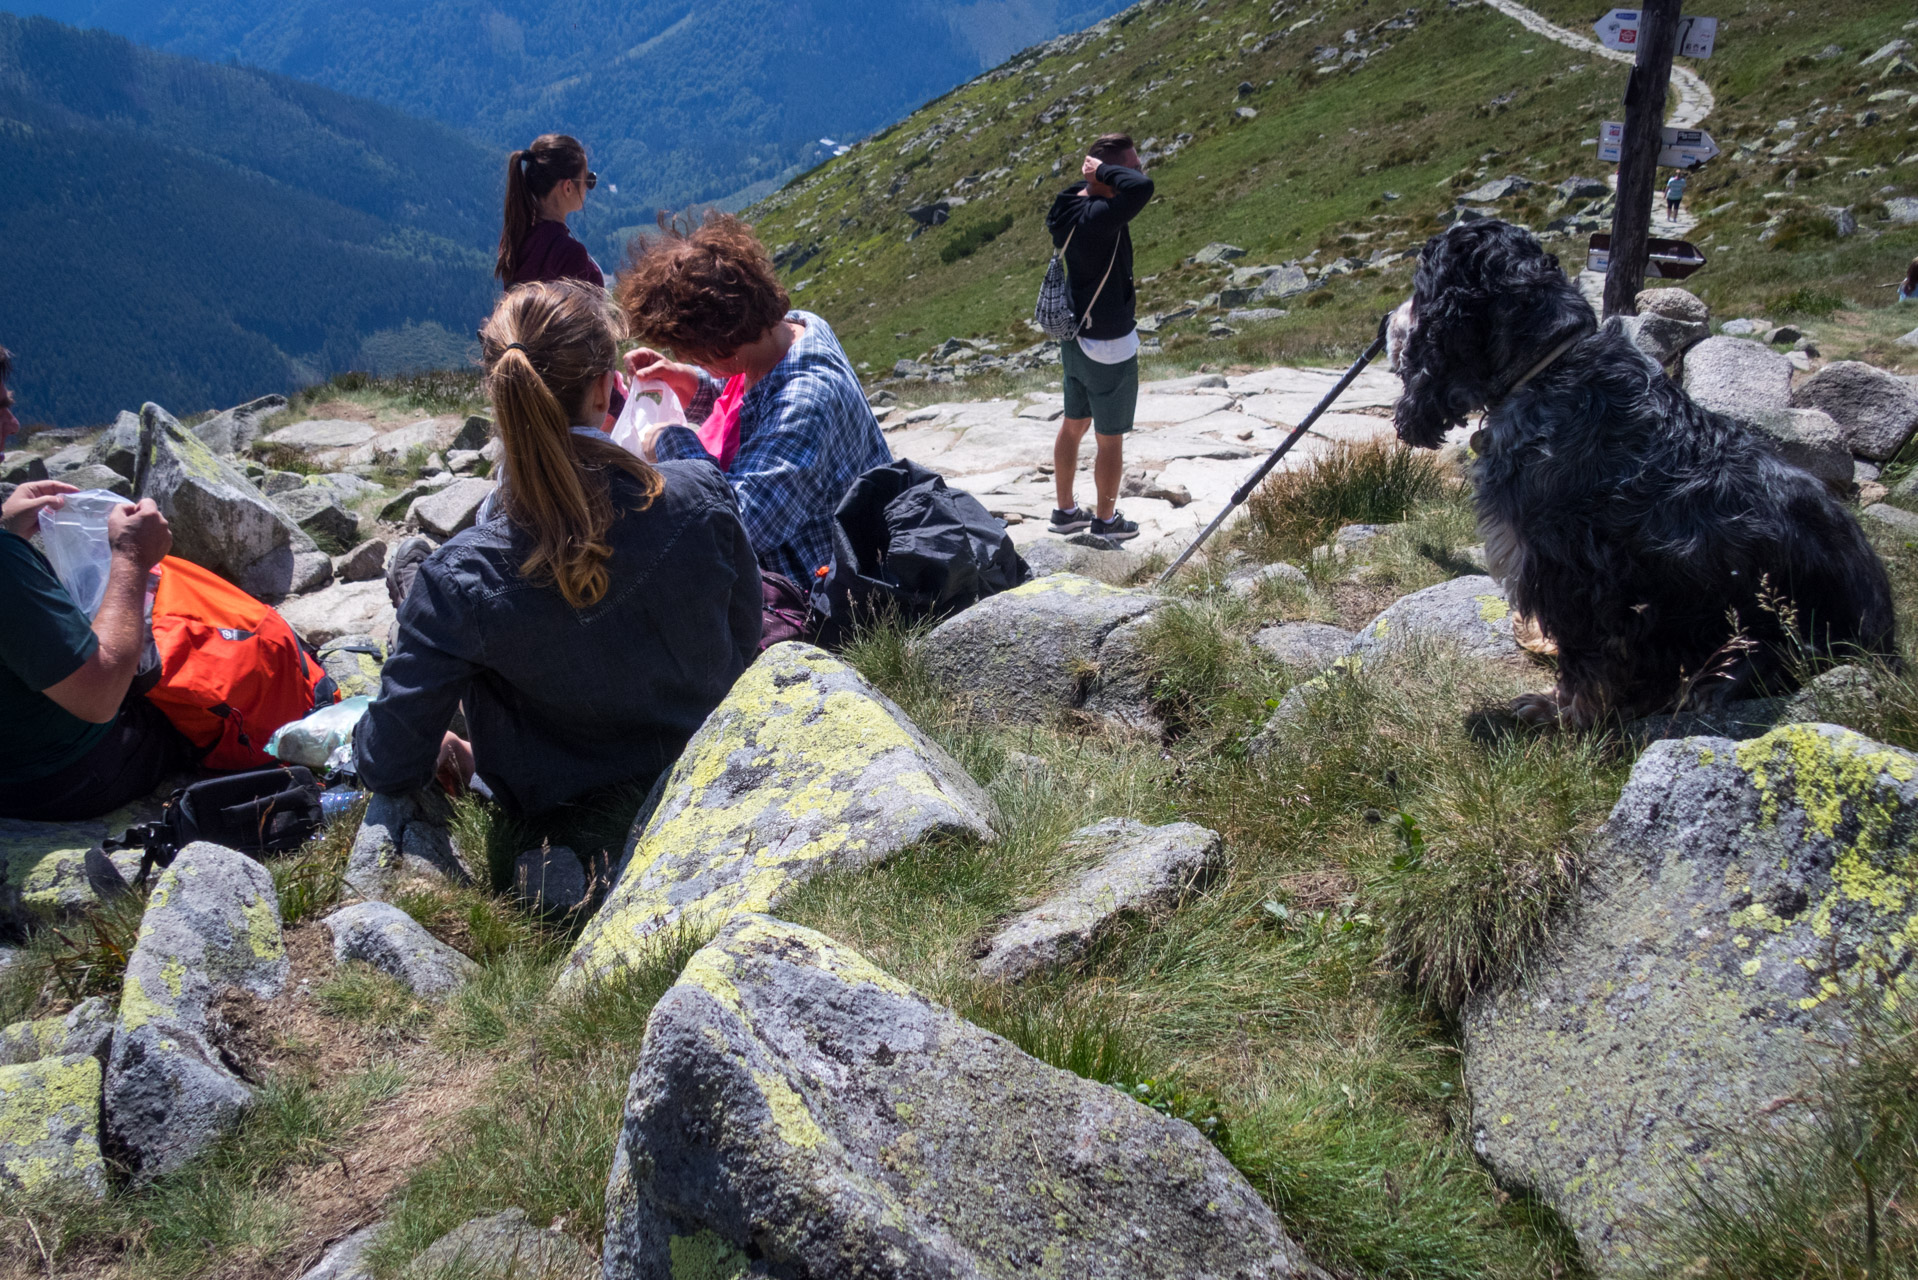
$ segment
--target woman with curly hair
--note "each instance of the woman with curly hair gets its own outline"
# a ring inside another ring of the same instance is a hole
[[[632,374],[669,384],[701,431],[678,426],[659,429],[646,441],[657,459],[696,459],[723,469],[764,572],[789,579],[802,594],[822,585],[832,566],[831,518],[840,499],[859,474],[893,460],[856,373],[828,324],[814,313],[792,309],[764,247],[745,224],[730,216],[714,216],[687,233],[662,220],[662,235],[634,243],[630,265],[618,280],[617,295],[631,333],[641,341],[671,348],[677,361],[645,346],[627,356]],[[736,414],[727,415],[724,398],[736,398]]]
[[[729,489],[709,465],[670,461],[650,465],[613,444],[599,429],[615,380],[619,333],[603,290],[564,280],[509,290],[481,332],[482,354],[508,474],[493,515],[448,541],[421,564],[398,615],[398,637],[377,698],[356,730],[359,778],[372,791],[398,796],[442,778],[464,784],[475,776],[510,813],[532,817],[604,788],[644,790],[673,760],[758,651],[761,591],[757,566]],[[471,744],[447,732],[456,708],[464,704]]]

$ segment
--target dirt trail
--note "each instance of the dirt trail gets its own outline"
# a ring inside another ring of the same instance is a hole
[[[1560,27],[1512,0],[1485,0],[1486,4],[1513,19],[1529,30],[1570,48],[1627,65],[1634,61],[1632,54],[1606,48],[1593,39]],[[1671,85],[1675,102],[1668,102],[1667,126],[1675,128],[1695,128],[1702,124],[1716,103],[1708,85],[1694,72],[1684,66],[1674,64]]]

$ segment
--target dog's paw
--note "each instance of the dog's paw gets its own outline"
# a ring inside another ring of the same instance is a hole
[[[1560,724],[1560,705],[1556,693],[1534,693],[1520,696],[1509,704],[1511,713],[1521,723],[1536,728],[1555,728]]]

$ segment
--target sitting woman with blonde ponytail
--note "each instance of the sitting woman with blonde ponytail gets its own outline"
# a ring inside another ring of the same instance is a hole
[[[755,558],[727,484],[710,466],[693,463],[647,464],[618,447],[592,425],[604,419],[618,355],[616,320],[603,289],[563,280],[509,290],[481,332],[482,353],[507,474],[489,517],[445,543],[422,564],[399,612],[397,641],[384,670],[382,690],[355,733],[359,777],[376,793],[403,795],[441,778],[483,789],[514,815],[537,816],[611,788],[642,793],[671,763],[756,654],[763,598]],[[462,703],[471,735],[470,745],[448,731]]]

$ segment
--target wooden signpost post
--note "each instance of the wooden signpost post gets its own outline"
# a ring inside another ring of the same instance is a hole
[[[1604,316],[1635,314],[1635,299],[1643,284],[1649,251],[1649,234],[1657,165],[1663,145],[1663,119],[1673,59],[1677,47],[1680,0],[1651,0],[1639,10],[1635,33],[1636,58],[1626,92],[1616,194],[1617,198],[1603,298]]]

